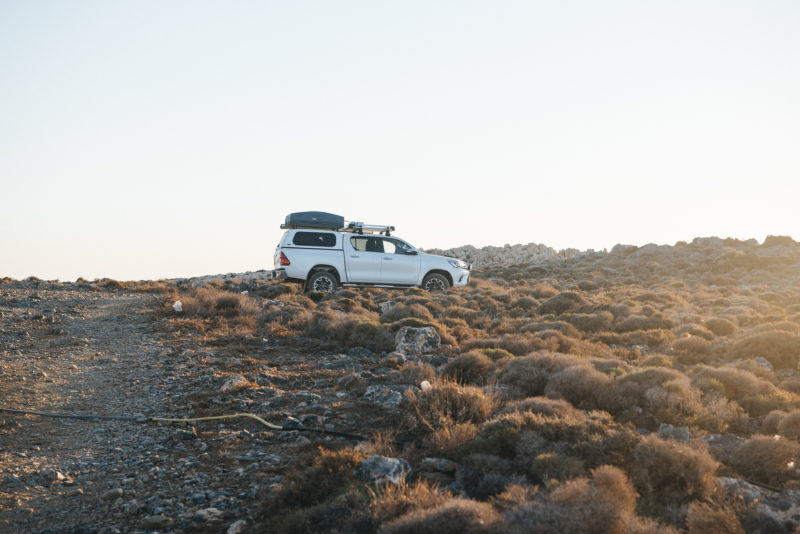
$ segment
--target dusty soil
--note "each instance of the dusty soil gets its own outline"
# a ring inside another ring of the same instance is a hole
[[[0,408],[60,413],[132,416],[191,417],[248,412],[280,425],[293,415],[308,426],[348,432],[378,428],[390,413],[361,400],[363,367],[377,362],[376,356],[367,351],[353,355],[320,354],[313,357],[254,337],[225,343],[176,330],[163,315],[163,294],[101,290],[83,285],[25,281],[0,284]],[[352,439],[307,432],[271,431],[253,420],[238,419],[190,424],[180,423],[60,419],[0,413],[0,532],[86,533],[171,531],[176,532],[244,532],[265,492],[277,486],[294,455],[325,442],[352,443]]]

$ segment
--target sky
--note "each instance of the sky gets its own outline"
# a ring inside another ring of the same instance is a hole
[[[764,239],[768,235],[800,236],[800,2],[789,1],[428,1],[91,1],[0,0],[0,277],[73,280],[79,277],[139,280],[270,269],[286,214],[298,211],[327,211],[370,224],[395,224],[398,236],[421,248],[540,243],[556,248],[609,249],[616,244],[669,244],[702,236]]]

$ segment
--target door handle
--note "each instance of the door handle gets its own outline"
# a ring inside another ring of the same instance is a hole
[[[392,261],[392,258],[388,257],[384,257],[383,259],[387,261]]]
[[[349,257],[354,258],[360,258],[360,256],[358,255],[352,255]]]

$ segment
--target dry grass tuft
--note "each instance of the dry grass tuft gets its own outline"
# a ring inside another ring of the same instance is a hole
[[[746,441],[733,453],[730,464],[736,470],[746,478],[761,483],[781,486],[791,481],[798,481],[798,476],[794,465],[800,458],[800,445],[795,441],[774,436],[756,435]]]
[[[642,440],[634,451],[631,475],[635,485],[645,499],[652,504],[664,505],[672,503],[683,504],[694,500],[712,498],[717,490],[715,475],[718,464],[709,454],[704,443],[699,441],[691,444],[683,444],[676,442],[663,440],[655,435],[650,435]]]
[[[492,361],[485,353],[478,351],[471,351],[466,353],[459,355],[449,360],[442,370],[443,375],[459,383],[464,384],[483,385],[487,383],[488,379],[488,373],[492,366]]]
[[[453,498],[444,504],[430,508],[415,510],[397,519],[386,524],[379,531],[384,534],[479,534],[496,532],[492,525],[499,520],[499,515],[490,504],[460,498]]]

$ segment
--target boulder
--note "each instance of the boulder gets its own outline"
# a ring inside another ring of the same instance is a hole
[[[396,351],[405,354],[425,354],[434,352],[440,346],[440,336],[434,327],[427,327],[417,328],[405,326],[398,331],[395,338],[396,344]]]
[[[362,461],[356,473],[359,478],[366,480],[374,484],[386,483],[399,484],[405,481],[406,477],[411,471],[411,466],[406,460],[398,458],[391,458],[378,455],[374,455],[369,457]]]

